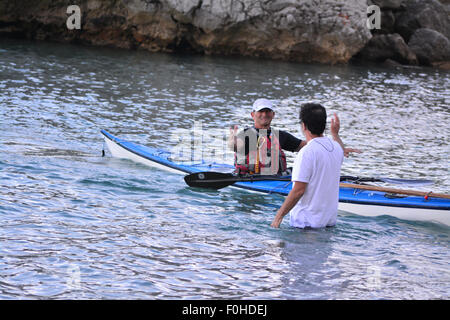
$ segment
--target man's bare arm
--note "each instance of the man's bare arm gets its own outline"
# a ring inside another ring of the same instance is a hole
[[[363,152],[361,150],[353,148],[346,148],[344,144],[339,135],[340,126],[340,122],[339,118],[335,112],[334,114],[334,118],[331,118],[331,129],[330,129],[333,139],[334,140],[341,146],[344,152],[344,156],[347,157],[353,152],[359,153]]]
[[[278,211],[271,225],[273,227],[278,228],[280,225],[284,217],[297,203],[303,195],[307,187],[307,183],[296,181],[291,191],[290,191],[283,204]]]

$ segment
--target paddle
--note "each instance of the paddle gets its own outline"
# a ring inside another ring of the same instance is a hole
[[[260,175],[248,176],[237,176],[230,173],[210,172],[199,172],[197,173],[190,174],[184,177],[185,182],[192,187],[196,187],[216,189],[220,189],[231,185],[237,182],[246,182],[265,181],[269,180],[276,181],[291,181],[291,176]]]
[[[418,196],[423,196],[427,198],[430,197],[450,199],[450,195],[430,192],[426,192],[413,190],[405,190],[390,188],[376,186],[366,185],[352,184],[344,183],[340,183],[340,187],[343,188],[353,188],[357,189],[374,191],[378,191],[395,194],[413,195]]]
[[[265,181],[269,180],[276,181],[291,181],[291,177],[289,176],[262,175],[246,176],[237,176],[231,173],[209,172],[200,172],[191,174],[184,177],[186,183],[192,187],[196,187],[216,189],[220,189],[231,185],[237,182],[244,182]],[[359,177],[351,176],[341,176],[340,181],[367,182],[383,182],[397,184],[419,184],[423,185],[428,184],[432,184],[433,180],[418,180],[404,179]]]

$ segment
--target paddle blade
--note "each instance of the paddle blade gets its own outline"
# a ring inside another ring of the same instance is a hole
[[[211,172],[200,172],[196,173],[190,174],[184,177],[185,182],[191,187],[207,188],[211,189],[215,189],[217,190],[228,186],[233,184],[237,181],[236,177],[229,173]]]

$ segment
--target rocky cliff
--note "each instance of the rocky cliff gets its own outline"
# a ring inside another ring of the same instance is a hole
[[[128,0],[118,1],[114,0],[58,1],[21,0],[21,1],[2,1],[0,5],[0,33],[36,39],[77,42],[98,45],[107,45],[125,48],[140,48],[152,51],[190,51],[209,54],[240,55],[306,62],[334,63],[345,63],[365,45],[372,35],[365,26],[366,10],[367,6],[365,0],[273,0]],[[82,14],[81,30],[68,30],[66,26],[67,15],[66,10],[69,4],[78,4]]]
[[[430,64],[447,59],[446,47],[442,48],[440,41],[449,37],[448,19],[429,16],[429,11],[423,12],[418,2],[433,3],[429,6],[435,16],[446,11],[437,0],[369,0],[382,7],[382,30],[371,32],[367,26],[367,0],[152,0],[18,0],[0,2],[0,36],[4,35],[54,41],[71,42],[155,51],[172,52],[178,51],[211,54],[249,56],[303,62],[314,62],[332,64],[348,62],[354,56],[363,60],[383,61],[389,59],[409,64],[425,63]],[[79,5],[81,13],[81,29],[69,30],[66,23],[70,15],[67,11],[68,5]],[[423,37],[430,40],[425,49],[419,45]],[[434,54],[438,47],[442,52]],[[386,53],[386,47],[393,52]],[[407,44],[412,41],[411,49]]]

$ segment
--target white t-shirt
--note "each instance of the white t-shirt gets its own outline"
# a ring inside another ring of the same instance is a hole
[[[298,228],[310,227],[317,228],[335,225],[337,216],[338,206],[340,174],[340,170],[343,160],[343,151],[340,145],[336,142],[327,137],[320,137],[312,139],[305,147],[300,150],[295,161],[292,174],[292,182],[298,181],[307,183],[306,189],[303,195],[298,202],[290,212],[290,225]]]

